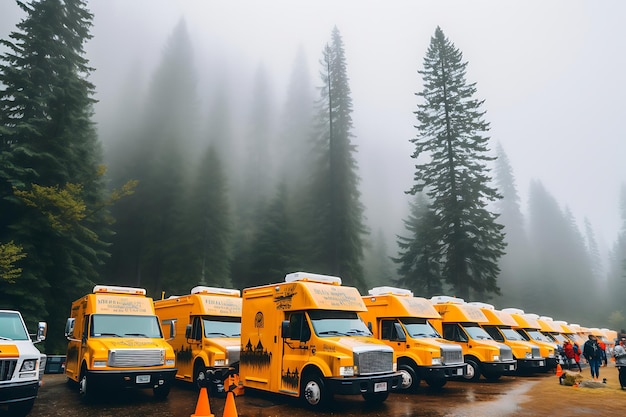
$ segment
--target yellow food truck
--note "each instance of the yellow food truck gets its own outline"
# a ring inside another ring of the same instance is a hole
[[[475,381],[479,379],[481,375],[490,380],[496,380],[506,373],[514,372],[517,367],[517,363],[513,356],[511,348],[504,344],[496,341],[480,326],[489,322],[479,307],[470,305],[460,298],[445,296],[436,296],[429,299],[443,319],[436,323],[438,332],[446,339],[461,345],[463,349],[464,361],[467,365],[467,372],[465,379]]]
[[[177,371],[176,376],[179,380],[201,384],[209,382],[210,393],[222,394],[232,385],[237,385],[236,379],[239,367],[242,302],[239,290],[200,286],[195,286],[188,295],[174,296],[154,302],[156,313],[165,329],[169,326],[175,326],[174,337],[169,342],[175,351]]]
[[[428,299],[414,296],[410,290],[385,286],[374,288],[368,291],[369,295],[362,297],[367,309],[361,316],[376,337],[395,350],[398,370],[402,375],[401,390],[414,391],[422,379],[432,388],[442,388],[450,377],[464,377],[467,365],[463,362],[463,353],[460,345],[443,339],[431,323],[434,319],[440,321],[441,317]]]
[[[501,310],[508,313],[509,312],[518,325],[513,326],[526,340],[530,341],[539,346],[540,350],[541,356],[546,358],[546,365],[545,370],[548,371],[556,368],[557,362],[557,356],[558,348],[556,343],[541,332],[541,326],[536,318],[520,309],[514,308],[506,308]]]
[[[246,389],[251,388],[300,398],[310,408],[319,408],[331,402],[334,394],[361,394],[366,401],[376,403],[384,401],[390,392],[400,386],[401,377],[396,368],[393,349],[374,337],[357,313],[367,310],[356,287],[342,286],[340,277],[300,272],[287,274],[284,282],[244,289],[242,296],[241,351],[240,360],[240,383]]]
[[[488,323],[482,323],[481,325],[494,340],[505,344],[511,348],[513,354],[513,358],[517,361],[517,373],[524,373],[535,372],[545,370],[546,364],[546,358],[542,357],[539,346],[526,340],[519,332],[513,328],[518,325],[513,317],[509,313],[498,310],[491,304],[476,302],[472,302],[468,304],[478,306],[488,319]]]
[[[71,314],[66,323],[65,334],[68,339],[65,373],[70,380],[77,382],[82,396],[87,399],[98,393],[107,387],[124,388],[151,388],[157,398],[165,398],[169,394],[171,382],[176,372],[174,351],[164,338],[151,298],[147,297],[145,289],[128,287],[96,285],[91,293],[80,298],[72,303]]]

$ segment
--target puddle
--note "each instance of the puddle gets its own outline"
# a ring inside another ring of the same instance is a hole
[[[487,399],[482,399],[478,402],[472,391],[468,391],[466,398],[467,402],[461,406],[457,407],[449,412],[443,415],[443,417],[471,417],[475,416],[490,417],[502,417],[517,411],[519,404],[527,398],[525,394],[539,381],[526,381],[506,391],[495,397]]]

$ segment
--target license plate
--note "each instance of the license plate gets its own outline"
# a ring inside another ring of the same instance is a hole
[[[387,382],[379,382],[374,384],[374,392],[382,392],[387,391]]]
[[[544,361],[540,361],[539,364],[539,366],[544,366]]]
[[[464,369],[460,368],[458,369],[457,369],[456,373],[458,374],[456,375],[462,376],[463,374],[463,370]]]
[[[136,383],[140,384],[145,383],[149,383],[150,381],[150,375],[140,375],[136,376]]]
[[[516,370],[515,369],[515,365],[510,365],[509,369],[512,371]]]

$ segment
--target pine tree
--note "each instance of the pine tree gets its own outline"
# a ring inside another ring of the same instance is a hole
[[[338,29],[334,28],[331,42],[325,47],[321,61],[322,84],[316,121],[316,139],[314,153],[315,165],[309,190],[309,198],[307,211],[310,229],[309,256],[304,263],[315,269],[316,272],[340,276],[346,284],[359,287],[363,292],[366,288],[361,262],[363,257],[363,237],[366,231],[363,221],[363,209],[358,188],[357,164],[354,155],[356,148],[352,141],[352,102],[348,80],[343,42]]]
[[[505,246],[501,225],[496,222],[498,216],[485,208],[489,201],[496,201],[500,196],[497,191],[489,186],[489,170],[487,166],[494,158],[488,155],[488,138],[485,134],[490,126],[484,119],[483,101],[475,99],[476,85],[467,83],[465,78],[467,63],[462,61],[462,54],[444,35],[441,29],[437,27],[424,60],[424,69],[418,72],[423,76],[424,90],[416,95],[423,99],[416,109],[418,136],[410,141],[416,146],[412,157],[419,161],[415,167],[414,185],[408,193],[414,194],[426,189],[432,211],[436,213],[440,234],[435,240],[440,246],[442,274],[457,296],[468,298],[472,290],[484,297],[491,293],[500,293],[496,280],[499,272],[498,259],[503,255]]]
[[[417,193],[415,200],[411,205],[411,213],[408,219],[404,221],[408,236],[398,236],[398,245],[400,249],[400,255],[392,260],[400,265],[397,270],[400,277],[397,282],[399,286],[412,290],[416,295],[427,297],[441,294],[443,288],[442,283],[441,248],[438,242],[439,235],[437,215],[429,208],[427,200],[423,193]]]
[[[620,203],[619,210],[621,222],[621,226],[616,239],[612,247],[609,258],[609,262],[607,282],[610,294],[610,305],[615,306],[614,309],[621,310],[626,314],[626,308],[621,308],[624,304],[623,296],[626,292],[626,185],[622,185],[620,189]]]
[[[92,122],[94,85],[87,79],[91,71],[82,46],[90,39],[92,15],[81,0],[42,0],[28,4],[17,2],[27,15],[10,35],[12,40],[3,40],[2,45],[8,50],[0,57],[0,85],[4,87],[0,94],[0,210],[3,218],[0,227],[0,242],[12,241],[23,248],[26,257],[19,262],[22,272],[14,284],[0,283],[0,305],[21,309],[28,320],[48,319],[50,336],[46,342],[46,351],[61,351],[63,347],[63,325],[69,303],[90,289],[98,280],[100,267],[107,255],[107,246],[104,241],[109,238],[108,215],[105,207],[101,148]],[[29,193],[36,185],[52,191],[69,186],[78,192],[77,199],[84,207],[86,215],[70,227],[62,229],[56,228],[38,206],[27,206],[24,200],[16,197],[15,191]]]

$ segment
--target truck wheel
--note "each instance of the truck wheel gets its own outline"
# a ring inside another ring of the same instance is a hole
[[[419,385],[420,381],[413,367],[406,364],[399,365],[399,371],[401,374],[401,382],[400,386],[401,390],[405,390],[411,392],[415,392]]]
[[[302,378],[301,389],[301,397],[309,408],[319,409],[327,406],[332,401],[332,393],[329,392],[320,376],[313,374],[307,374]]]
[[[491,373],[487,372],[489,373],[484,373],[485,378],[489,381],[496,381],[500,379],[501,375],[500,373]]]
[[[91,385],[91,381],[87,375],[87,371],[85,366],[82,366],[79,382],[79,392],[81,396],[84,401],[90,401],[94,395],[94,391]]]
[[[195,384],[196,384],[198,388],[205,387],[209,388],[208,387],[207,382],[207,377],[206,369],[203,363],[199,362],[197,362],[194,366],[193,380]]]
[[[23,417],[29,414],[33,407],[35,399],[30,399],[30,400],[13,403],[8,406],[9,415],[16,417]]]
[[[427,381],[426,382],[429,386],[430,387],[434,389],[441,389],[447,382],[446,378],[429,378],[425,380]]]
[[[371,405],[380,404],[384,402],[388,397],[389,393],[389,391],[384,392],[368,393],[363,393],[362,395],[364,399],[367,403]]]
[[[481,375],[479,367],[478,362],[473,359],[466,359],[465,361],[467,365],[467,373],[464,377],[466,380],[475,381],[479,380]]]
[[[166,399],[170,392],[171,385],[169,383],[165,383],[162,385],[160,385],[154,388],[153,389],[153,393],[155,398],[162,400]]]

